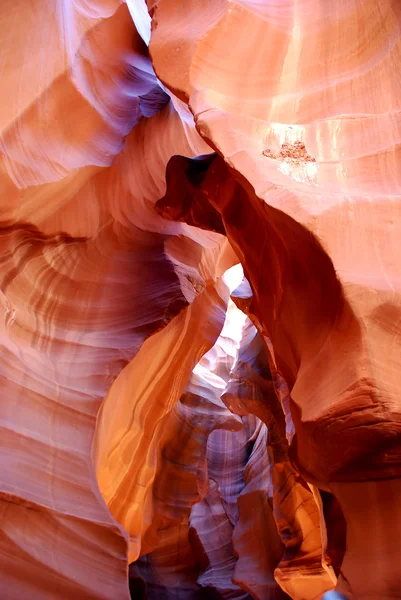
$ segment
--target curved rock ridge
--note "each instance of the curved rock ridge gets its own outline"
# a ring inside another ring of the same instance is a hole
[[[322,543],[318,508],[311,490],[289,463],[284,414],[275,391],[264,345],[255,327],[229,302],[224,328],[214,346],[203,357],[195,368],[184,393],[166,417],[159,437],[154,479],[151,485],[151,503],[143,501],[148,527],[143,537],[140,557],[131,567],[131,581],[145,586],[148,598],[200,598],[204,597],[227,598],[320,598],[324,591],[333,587],[336,579],[333,571],[322,565]],[[235,417],[224,408],[220,396],[230,409],[241,417]],[[155,339],[157,335],[146,342],[138,356]]]
[[[109,0],[104,2],[65,2],[56,10],[39,3],[4,8],[3,30],[19,34],[2,55],[2,114],[1,155],[0,290],[1,396],[2,460],[0,498],[1,525],[0,548],[1,596],[7,600],[55,598],[128,599],[128,532],[115,520],[100,492],[93,452],[111,453],[106,440],[116,443],[109,426],[104,440],[95,432],[100,406],[117,377],[138,368],[147,348],[132,368],[130,364],[147,338],[175,321],[163,338],[163,346],[178,349],[189,336],[187,328],[207,313],[210,324],[186,351],[191,366],[214,342],[223,322],[228,292],[219,278],[232,263],[232,252],[221,236],[166,222],[156,215],[152,205],[164,193],[166,160],[178,149],[189,157],[207,152],[208,147],[174,108],[153,73],[146,47],[137,32],[126,6]],[[17,49],[16,39],[30,40]]]
[[[3,111],[1,148],[4,168],[17,195],[21,189],[63,179],[76,169],[88,167],[87,175],[93,173],[93,167],[109,167],[123,146],[124,138],[141,117],[155,115],[170,99],[157,84],[145,45],[137,33],[126,6],[116,3],[113,11],[104,18],[100,7],[91,7],[95,14],[83,15],[78,6],[68,8],[69,0],[61,10],[61,14],[43,14],[46,9],[39,7],[37,19],[45,19],[38,28],[47,33],[51,24],[56,34],[59,29],[61,46],[55,54],[60,60],[59,69],[52,69],[52,63],[42,67],[43,55],[32,50],[30,69],[41,72],[34,90],[25,80],[18,90],[18,99],[10,107],[10,115]],[[10,66],[10,74],[4,69],[3,92],[14,98],[12,62],[18,59],[14,56]],[[18,218],[25,219],[29,216],[29,194],[25,195],[17,214]],[[42,79],[47,81],[43,88],[38,85]],[[20,113],[12,114],[17,107]]]
[[[150,338],[131,362],[112,385],[102,407],[98,420],[96,447],[97,476],[100,489],[112,514],[131,536],[130,560],[136,560],[141,552],[141,540],[152,523],[152,512],[158,508],[151,494],[151,486],[155,475],[159,445],[163,446],[163,438],[167,433],[169,413],[181,395],[193,368],[198,360],[213,344],[223,324],[225,311],[224,290],[228,300],[228,290],[222,282],[220,289],[210,285],[196,298],[194,302],[165,328]],[[168,372],[174,373],[173,383],[168,376]]]
[[[181,397],[166,416],[160,429],[156,449],[155,473],[150,492],[150,501],[143,506],[150,507],[147,516],[148,528],[144,536],[141,551],[143,555],[131,568],[131,577],[142,578],[146,583],[148,598],[207,598],[211,592],[217,593],[213,581],[206,581],[201,572],[205,554],[194,541],[197,529],[192,523],[195,508],[210,492],[210,486],[217,485],[210,480],[210,462],[217,452],[210,453],[210,441],[214,433],[224,429],[230,438],[244,428],[241,419],[231,414],[220,400],[220,395],[224,391],[225,381],[217,372],[228,375],[234,359],[236,343],[230,336],[230,321],[236,308],[231,304],[226,316],[224,327],[216,343],[197,364]],[[231,580],[233,568],[230,568],[226,577],[225,586],[233,597],[244,597],[243,593]],[[232,567],[236,560],[230,544],[230,558]],[[236,493],[233,489],[233,510],[236,504]],[[225,444],[221,442],[218,446],[220,452],[224,451]],[[200,528],[205,526],[205,519],[201,519]],[[216,551],[218,555],[221,550],[217,541]],[[223,348],[230,349],[229,355],[224,353]],[[229,533],[233,527],[227,522]],[[154,340],[154,335],[144,346]],[[214,566],[210,570],[214,576],[215,570]],[[226,521],[228,515],[223,511]],[[220,357],[222,364],[219,369]]]
[[[335,574],[322,561],[322,538],[320,527],[318,506],[311,490],[291,464],[288,456],[289,446],[287,439],[285,417],[270,368],[265,344],[249,320],[244,330],[238,357],[222,399],[229,409],[238,414],[245,415],[250,413],[258,416],[266,426],[260,433],[257,440],[258,454],[254,447],[255,457],[263,453],[265,467],[261,471],[259,462],[251,461],[247,464],[245,477],[250,479],[249,486],[250,490],[257,489],[265,506],[268,505],[271,531],[275,526],[280,537],[283,550],[267,559],[269,565],[276,558],[275,578],[291,598],[319,598],[324,591],[331,588],[336,580]],[[250,512],[242,493],[238,500],[239,505],[244,504],[243,513],[248,517],[249,527],[255,527],[255,535],[262,530],[265,523],[258,524],[255,518],[250,518]],[[267,572],[262,568],[260,574],[256,571],[256,576],[262,577]],[[251,561],[248,555],[248,571]],[[261,551],[254,549],[255,556]],[[247,530],[243,524],[244,537]]]
[[[209,0],[200,5],[194,0],[152,0],[152,35],[149,47],[158,77],[173,91],[191,104],[195,116],[208,109],[217,109],[231,114],[278,124],[308,124],[316,122],[326,127],[334,117],[363,119],[377,115],[385,124],[390,115],[397,118],[400,104],[395,64],[400,51],[400,5],[392,0],[369,0],[362,4],[355,0],[346,3],[341,0],[335,0],[328,6],[320,0],[286,0],[275,4],[251,0]],[[253,31],[252,39],[245,35],[243,31]],[[357,132],[357,122],[349,125]],[[225,141],[233,143],[228,135]],[[333,148],[333,155],[337,154],[337,148]]]
[[[401,479],[400,336],[401,288],[399,242],[401,238],[401,184],[399,164],[401,132],[401,3],[397,0],[201,0],[66,0],[54,3],[15,0],[1,6],[0,215],[0,390],[1,394],[0,553],[1,599],[120,600],[282,599],[317,600],[331,587],[348,600],[394,600],[400,596]],[[227,270],[240,262],[246,277],[235,291]]]
[[[335,496],[347,523],[346,549],[337,589],[355,598],[396,599],[401,581],[394,565],[396,535],[377,533],[390,531],[389,513],[401,524],[399,509],[400,471],[400,352],[399,317],[401,305],[400,256],[397,243],[401,236],[399,158],[400,122],[400,80],[397,66],[401,57],[401,5],[393,0],[358,2],[302,0],[272,4],[249,0],[203,3],[160,0],[153,5],[153,33],[149,49],[157,75],[170,90],[189,105],[200,133],[224,160],[208,158],[197,178],[195,161],[186,167],[176,159],[177,178],[185,176],[193,188],[164,210],[199,227],[225,231],[243,265],[253,292],[252,308],[262,333],[271,339],[279,373],[288,382],[292,417],[296,433],[289,451],[304,479]],[[373,580],[363,574],[376,572],[380,564],[380,575]],[[296,144],[305,148],[304,156],[295,155]],[[170,67],[172,52],[180,69]],[[375,525],[365,530],[367,520]],[[196,18],[197,27],[188,26]]]
[[[225,286],[215,289],[213,269],[226,245],[214,235],[187,237],[181,229],[181,249],[190,261],[174,264],[168,257],[168,232],[163,234],[145,230],[135,213],[129,217],[138,224],[124,224],[111,218],[92,235],[77,238],[67,234],[44,234],[35,226],[18,222],[2,227],[0,239],[2,254],[1,276],[2,286],[2,390],[8,402],[2,406],[2,441],[5,466],[2,471],[2,511],[7,524],[3,529],[2,577],[8,600],[25,596],[42,599],[44,593],[57,593],[58,597],[127,598],[127,535],[111,517],[100,495],[91,456],[91,447],[99,408],[114,379],[136,354],[147,337],[166,326],[203,287],[197,308],[184,313],[163,338],[166,350],[176,351],[175,367],[180,346],[192,366],[214,341],[224,318]],[[68,220],[85,219],[85,203],[76,198],[74,210],[69,206]],[[194,325],[207,319],[209,328],[193,342]],[[117,183],[122,162],[116,161],[109,176]],[[186,271],[193,274],[187,285],[193,296],[181,288],[180,279],[186,279]],[[96,447],[109,451],[101,437],[97,436]],[[26,570],[26,578],[20,578],[20,570]],[[218,313],[212,327],[213,309]],[[144,350],[133,367],[139,366]],[[70,542],[72,526],[74,531],[74,542]],[[183,346],[185,331],[189,341]],[[82,561],[82,552],[86,553],[87,561]],[[132,199],[127,189],[125,199]],[[146,207],[142,212],[146,222]]]
[[[370,295],[370,304],[356,308],[358,297],[349,299],[329,257],[318,240],[310,231],[283,212],[271,207],[258,198],[248,182],[217,155],[192,161],[177,156],[169,161],[167,195],[157,204],[161,214],[206,228],[225,229],[228,237],[241,261],[253,292],[248,311],[255,316],[261,332],[271,339],[278,370],[288,383],[291,394],[290,405],[296,433],[291,443],[290,454],[306,480],[321,488],[335,492],[347,521],[347,531],[354,531],[350,525],[360,521],[355,512],[355,505],[347,506],[354,481],[356,498],[360,494],[358,482],[368,482],[397,476],[400,470],[399,453],[399,417],[393,391],[377,369],[376,349],[369,342],[377,327],[365,328],[363,317],[368,318],[370,310],[377,310],[378,295]],[[364,593],[356,562],[356,553],[346,552],[338,585],[352,593]],[[384,595],[390,593],[397,580],[395,576],[378,584]],[[393,330],[381,328],[380,337],[388,336],[397,345]],[[268,281],[261,276],[260,264],[270,265]],[[371,509],[376,519],[380,519],[380,506],[376,503]],[[368,492],[374,494],[373,490],[388,487],[384,482],[375,484]],[[347,535],[347,549],[358,542]],[[376,553],[368,551],[367,561],[372,561]],[[186,177],[188,185],[176,185]],[[362,289],[358,299],[367,299]],[[342,443],[337,442],[340,431]],[[396,497],[392,492],[390,504]],[[202,205],[201,213],[196,207]]]

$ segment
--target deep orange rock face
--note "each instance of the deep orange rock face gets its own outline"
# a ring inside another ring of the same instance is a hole
[[[400,597],[401,478],[400,335],[401,287],[401,184],[399,163],[401,132],[401,3],[396,0],[204,0],[66,0],[53,5],[37,0],[1,5],[0,198],[0,444],[0,597],[4,599],[198,600],[203,599],[316,600],[332,589],[349,599],[390,600]]]

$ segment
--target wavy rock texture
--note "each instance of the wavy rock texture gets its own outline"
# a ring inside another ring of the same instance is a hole
[[[389,391],[379,371],[375,380],[370,379],[376,374],[373,358],[368,352],[367,338],[371,332],[365,328],[347,298],[330,260],[317,239],[305,228],[283,213],[263,203],[243,177],[228,167],[219,156],[188,162],[180,156],[170,160],[168,172],[168,194],[159,202],[159,209],[163,215],[206,227],[209,220],[213,230],[226,228],[228,237],[242,260],[254,294],[250,309],[261,329],[272,341],[277,367],[290,385],[291,397],[290,405],[296,432],[289,450],[305,479],[316,485],[335,493],[347,522],[347,548],[340,576],[340,585],[351,593],[365,593],[360,574],[360,556],[366,554],[366,560],[372,561],[376,553],[358,546],[358,542],[352,535],[358,521],[355,505],[362,501],[361,492],[376,494],[381,489],[391,489],[390,503],[396,501],[396,486],[385,481],[377,483],[374,478],[396,477],[398,465],[397,413],[387,409]],[[337,359],[336,370],[338,377],[343,376],[341,383],[322,367],[323,355],[326,364],[334,366],[332,354],[337,349],[342,361]],[[383,520],[381,504],[373,502],[369,509],[376,522]],[[379,583],[390,596],[398,577],[394,576]],[[260,276],[260,263],[271,265],[269,285]],[[330,394],[325,404],[317,402],[315,387]],[[309,303],[307,293],[312,291],[314,301]],[[373,388],[375,402],[368,402]],[[339,445],[337,436],[341,431],[343,442]],[[382,336],[393,333],[381,329]],[[183,176],[187,178],[186,185],[182,185]],[[361,369],[359,381],[354,380]],[[362,373],[370,368],[367,377]],[[375,293],[371,302],[378,300]]]
[[[248,465],[247,469],[254,479],[257,475],[258,491],[265,506],[269,500],[272,506],[269,528],[263,523],[258,526],[254,518],[249,519],[251,511],[242,493],[238,500],[239,506],[243,505],[243,513],[250,521],[248,528],[255,527],[255,531],[267,531],[276,527],[281,539],[283,551],[277,554],[275,577],[283,589],[292,597],[320,597],[321,593],[331,588],[336,579],[329,569],[325,572],[322,562],[321,536],[318,507],[311,491],[290,463],[288,456],[289,447],[286,435],[285,416],[280,404],[273,380],[263,342],[253,326],[249,321],[243,335],[238,358],[222,399],[233,412],[244,415],[249,413],[257,415],[266,425],[258,440],[259,454],[263,453],[263,459],[266,464],[265,468],[258,472],[261,464]],[[267,512],[259,509],[258,513],[262,515]],[[250,491],[255,486],[251,482]],[[245,534],[247,527],[243,525]]]
[[[226,159],[209,159],[199,171],[195,162],[187,167],[175,162],[181,181],[185,170],[189,186],[179,202],[166,202],[174,206],[170,215],[212,230],[225,231],[240,259],[254,294],[252,309],[262,331],[272,340],[278,370],[291,390],[291,410],[296,433],[289,452],[306,480],[336,496],[347,523],[347,547],[337,587],[355,598],[396,598],[401,580],[392,560],[396,551],[391,540],[386,548],[382,534],[391,526],[384,514],[396,515],[398,537],[400,469],[400,406],[398,395],[400,364],[400,260],[396,245],[401,233],[398,170],[400,111],[399,77],[401,5],[394,2],[336,2],[328,4],[319,1],[282,3],[232,2],[204,3],[202,10],[191,1],[178,13],[178,2],[159,0],[153,14],[155,26],[150,48],[157,75],[177,94],[189,103],[199,132]],[[167,68],[173,50],[181,69]],[[364,573],[374,573],[380,564],[380,577],[368,578]],[[198,12],[197,27],[187,27]],[[254,32],[251,37],[240,35],[243,30]],[[206,200],[211,207],[206,218]],[[375,525],[366,530],[366,521]]]
[[[153,517],[143,538],[142,555],[131,568],[131,584],[144,587],[143,598],[255,598],[259,600],[285,598],[320,598],[323,591],[332,588],[336,580],[334,572],[322,564],[322,548],[318,506],[311,491],[289,462],[285,417],[275,391],[264,345],[254,326],[248,321],[240,339],[230,339],[233,325],[241,326],[245,319],[238,322],[239,311],[231,304],[228,309],[224,328],[216,343],[195,368],[183,395],[165,419],[158,443],[154,481],[150,493],[151,501],[140,503]],[[231,411],[241,416],[236,418],[223,407],[222,399]],[[138,497],[132,490],[132,498]]]
[[[213,334],[217,337],[224,320],[224,304],[213,285],[211,292],[207,289],[196,299],[189,309],[183,312],[164,329],[147,341],[135,358],[111,387],[98,419],[97,438],[97,458],[99,486],[111,512],[131,535],[130,560],[136,560],[141,552],[141,539],[151,523],[154,501],[149,491],[155,474],[157,453],[169,426],[169,412],[179,398],[197,360],[214,343]],[[167,375],[174,372],[173,380]]]
[[[224,379],[214,372],[225,373],[227,378],[234,358],[236,348],[235,341],[227,337],[228,321],[237,311],[232,304],[228,311],[225,326],[216,344],[202,359],[196,367],[181,398],[168,415],[162,430],[156,458],[156,473],[151,493],[154,517],[144,539],[142,551],[145,555],[137,561],[131,571],[142,577],[145,582],[149,597],[162,598],[207,598],[214,589],[214,583],[200,574],[202,567],[206,571],[204,552],[194,540],[198,538],[198,528],[210,525],[210,521],[201,515],[205,498],[210,496],[210,462],[217,452],[210,452],[210,441],[214,434],[226,431],[230,439],[243,429],[242,421],[227,410],[219,398],[225,387]],[[243,592],[231,582],[232,569],[230,568],[222,586],[232,593],[237,592],[233,597],[244,597]],[[219,535],[216,540],[217,565],[221,559],[221,547]],[[230,562],[232,568],[236,559],[230,547]],[[230,532],[232,528],[223,510],[224,521]],[[198,527],[194,523],[194,513],[198,513],[199,519]],[[225,445],[220,443],[217,447],[220,453],[225,450]],[[216,570],[209,567],[213,577]],[[234,491],[234,506],[237,499]]]
[[[399,387],[401,286],[398,241],[401,237],[399,156],[401,123],[401,3],[397,0],[283,0],[275,3],[258,0],[70,0],[53,3],[16,1],[1,6],[0,215],[1,474],[0,479],[0,580],[4,600],[161,598],[165,599],[236,598],[312,600],[334,585],[350,599],[392,600],[399,597],[401,460]],[[240,260],[247,279],[232,296],[257,329],[235,317],[224,272]],[[236,319],[237,334],[226,328]]]
[[[167,223],[155,215],[152,204],[163,194],[165,164],[177,147],[190,156],[204,152],[207,146],[176,111],[156,82],[145,45],[137,33],[126,6],[116,2],[66,3],[51,9],[39,2],[6,10],[2,26],[11,38],[2,56],[3,113],[1,147],[1,314],[1,411],[2,443],[0,564],[3,598],[10,600],[25,598],[128,598],[128,533],[111,515],[124,520],[125,498],[107,508],[98,486],[91,448],[108,457],[121,440],[112,420],[94,437],[99,409],[110,388],[102,414],[107,414],[109,397],[113,403],[113,389],[123,390],[153,348],[148,344],[137,354],[146,338],[160,330],[151,343],[168,352],[185,352],[187,363],[181,370],[182,378],[214,342],[223,324],[228,290],[217,278],[231,263],[225,259],[226,242],[222,238]],[[124,470],[117,475],[107,463],[107,500],[115,486],[124,489]],[[177,369],[176,389],[169,378],[171,395],[153,418],[160,421],[181,387]],[[136,430],[152,435],[146,428],[149,418],[141,405],[136,408]],[[151,475],[145,452],[137,469]],[[195,321],[200,335],[195,339],[187,333]],[[130,468],[122,447],[117,463]],[[33,33],[29,44],[16,45]],[[198,303],[185,311],[199,293]],[[178,314],[171,327],[163,328]],[[127,395],[132,402],[134,387]]]
[[[287,598],[274,579],[274,570],[283,555],[284,546],[281,542],[273,516],[269,495],[268,482],[271,477],[272,458],[268,454],[267,428],[258,417],[247,415],[236,417],[225,408],[220,397],[226,389],[226,385],[232,375],[231,371],[240,339],[233,338],[233,325],[240,326],[244,319],[234,305],[230,304],[222,333],[214,346],[196,366],[184,393],[167,417],[159,445],[154,483],[152,489],[153,521],[145,535],[142,550],[143,556],[131,568],[131,582],[143,581],[149,598],[162,598]],[[321,559],[320,536],[318,531],[318,559]],[[291,512],[288,516],[292,521],[294,517]]]

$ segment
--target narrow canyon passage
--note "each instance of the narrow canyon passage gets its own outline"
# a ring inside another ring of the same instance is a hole
[[[147,475],[153,469],[154,473],[147,483],[147,493],[141,503],[148,508],[147,523],[142,523],[142,546],[138,551],[141,556],[129,566],[131,593],[133,598],[286,598],[308,594],[316,596],[333,587],[336,577],[328,556],[323,567],[319,509],[312,490],[299,476],[289,462],[287,437],[291,440],[293,429],[290,414],[284,415],[277,396],[285,387],[285,382],[272,375],[263,341],[249,318],[229,299],[223,328],[216,342],[195,367],[182,395],[171,411],[162,418],[153,436],[155,452],[148,456]],[[223,277],[234,297],[250,287],[239,264],[228,270]],[[142,490],[132,489],[125,502],[135,505]],[[138,451],[132,457],[131,469],[136,468],[141,457]],[[139,525],[131,521],[131,537]],[[145,487],[144,467],[139,477]],[[121,445],[127,437],[122,433]]]
[[[335,592],[347,600],[401,600],[401,411],[399,390],[401,382],[401,1],[391,0],[4,0],[0,7],[0,399],[0,600],[232,600],[330,600]]]

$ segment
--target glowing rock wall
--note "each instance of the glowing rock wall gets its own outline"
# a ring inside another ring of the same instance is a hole
[[[16,0],[0,6],[1,49],[0,240],[0,445],[0,576],[1,598],[122,600],[159,599],[236,598],[313,600],[335,586],[349,598],[387,600],[399,598],[401,521],[400,300],[401,185],[399,159],[401,132],[401,3],[397,0],[184,0],[58,0],[54,2]],[[223,273],[240,261],[247,279],[234,291]],[[248,318],[241,326],[229,295]],[[237,318],[237,333],[227,325]]]

